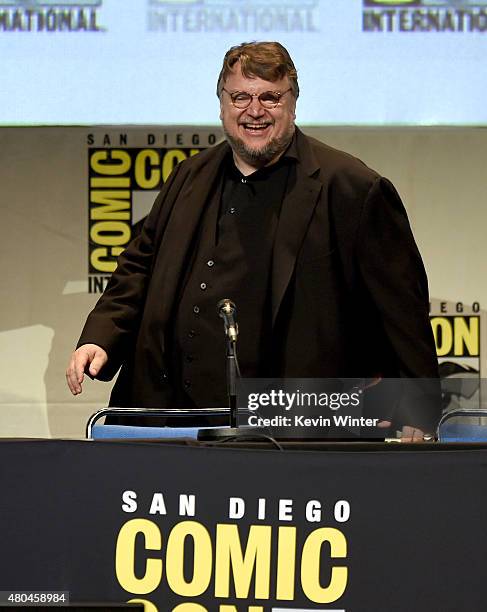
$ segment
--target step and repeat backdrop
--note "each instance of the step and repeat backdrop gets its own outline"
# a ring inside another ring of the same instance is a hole
[[[460,401],[462,392],[479,403],[477,379],[487,376],[486,304],[487,218],[485,203],[485,161],[487,154],[486,60],[487,2],[460,1],[319,0],[269,2],[246,0],[145,0],[0,1],[0,145],[2,288],[0,327],[0,435],[82,436],[87,416],[107,403],[111,385],[87,381],[83,394],[73,400],[65,385],[64,370],[85,318],[102,291],[119,255],[143,220],[161,186],[177,163],[222,140],[215,86],[225,50],[245,40],[281,40],[297,64],[301,91],[297,107],[297,123],[309,134],[359,157],[394,182],[403,198],[429,274],[432,322],[442,374],[460,380],[468,375],[474,386],[457,385],[454,390]],[[117,189],[103,186],[106,176],[119,177]]]

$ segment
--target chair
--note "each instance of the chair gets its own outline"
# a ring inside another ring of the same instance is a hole
[[[229,416],[229,408],[195,409],[188,410],[178,409],[167,409],[125,408],[104,408],[93,414],[88,421],[86,431],[86,437],[93,440],[110,439],[139,439],[184,438],[197,439],[198,433],[203,427],[197,427],[189,425],[185,426],[184,421],[193,420],[195,416],[208,417],[214,417]],[[182,427],[125,425],[97,423],[101,419],[108,416],[140,417],[158,417],[165,418],[169,417],[181,420]]]
[[[458,409],[450,411],[443,415],[439,423],[437,431],[438,441],[443,443],[462,442],[487,442],[487,409],[467,410]]]

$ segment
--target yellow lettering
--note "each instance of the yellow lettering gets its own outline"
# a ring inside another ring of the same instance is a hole
[[[111,245],[116,246],[127,243],[130,239],[131,235],[131,229],[129,224],[119,221],[98,221],[90,229],[90,236],[92,241],[97,244],[109,246]]]
[[[121,150],[101,150],[93,153],[91,157],[91,168],[96,172],[103,175],[121,175],[127,173],[131,166],[131,159],[128,152]]]
[[[163,173],[163,181],[165,182],[169,176],[176,165],[180,162],[186,159],[186,155],[182,150],[176,149],[171,149],[166,152],[163,159],[162,169]]]
[[[255,599],[268,599],[270,587],[271,530],[271,526],[252,525],[249,532],[245,554],[243,554],[237,525],[218,524],[216,538],[215,589],[215,597],[229,597],[230,583],[230,567],[232,569],[236,598],[247,598],[250,588],[250,583],[255,570]]]
[[[93,268],[100,272],[113,273],[117,266],[117,258],[125,248],[121,247],[112,247],[108,249],[104,247],[96,248],[90,253],[90,263]]]
[[[470,317],[458,316],[451,317],[432,317],[431,322],[438,356],[441,357],[448,355],[461,356],[479,356],[480,341],[479,318],[475,316]]]
[[[239,612],[236,606],[232,605],[226,605],[224,604],[219,606],[219,612]],[[247,609],[248,612],[263,612],[264,608],[260,606],[249,606]]]
[[[135,163],[135,179],[138,186],[144,189],[152,189],[156,187],[160,181],[161,172],[158,167],[160,163],[160,158],[158,152],[152,149],[144,149],[138,153]]]
[[[296,549],[296,527],[279,527],[278,539],[277,572],[276,597],[279,600],[287,600],[292,601],[294,597],[295,569]]]
[[[452,325],[448,318],[444,317],[433,317],[431,321],[437,352],[437,356],[441,357],[446,355],[451,351],[453,340]]]
[[[101,204],[102,206],[90,209],[90,218],[94,220],[117,220],[130,220],[130,191],[121,190],[117,191],[105,191],[91,190],[90,197],[91,204]]]
[[[122,588],[131,593],[138,594],[146,594],[155,590],[162,580],[162,559],[147,558],[145,573],[142,578],[137,578],[134,571],[135,559],[135,543],[137,534],[143,534],[145,541],[145,550],[161,550],[162,540],[160,530],[156,524],[146,519],[133,519],[124,524],[119,533],[116,544],[115,561],[117,579]]]
[[[90,187],[95,188],[130,188],[130,177],[92,177],[90,180]]]
[[[455,317],[454,322],[454,356],[479,356],[479,317]]]
[[[301,565],[301,584],[306,597],[316,603],[332,603],[341,597],[345,591],[348,577],[348,569],[343,566],[332,566],[329,586],[323,588],[320,583],[320,565],[321,549],[324,542],[330,542],[330,558],[346,558],[347,552],[347,543],[344,534],[335,528],[322,528],[314,531],[307,538],[303,547]]]
[[[144,612],[158,612],[158,609],[153,603],[143,599],[133,598],[135,599],[128,600],[127,604],[128,603],[136,603],[143,604],[144,606]]]
[[[210,535],[205,527],[199,523],[192,521],[183,521],[173,528],[168,538],[166,558],[166,572],[168,585],[175,594],[189,597],[201,595],[208,587],[210,583],[213,563],[212,546]],[[184,554],[186,537],[192,537],[194,544],[193,577],[188,583],[184,575]]]
[[[183,603],[178,605],[174,608],[172,612],[207,612],[207,609],[200,605],[195,603]]]

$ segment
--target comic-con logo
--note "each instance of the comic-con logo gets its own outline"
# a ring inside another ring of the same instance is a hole
[[[481,33],[487,31],[487,0],[363,0],[363,31],[368,32],[450,32]]]
[[[430,306],[430,320],[435,341],[438,359],[442,393],[442,411],[461,409],[476,409],[481,408],[482,392],[482,361],[484,356],[482,351],[481,332],[485,311],[481,310],[479,300],[467,305],[461,302],[435,300]]]
[[[122,490],[119,507],[125,513],[114,544],[115,558],[115,578],[125,596],[136,596],[130,602],[144,603],[146,612],[244,612],[285,611],[293,612],[336,610],[335,602],[342,600],[349,586],[351,537],[348,525],[353,523],[352,503],[344,497],[325,504],[317,494],[310,499],[294,499],[289,494],[277,500],[263,497],[237,496],[223,498],[216,494],[211,497],[211,520],[197,514],[200,502],[198,494],[175,494],[177,507],[172,505],[169,494],[150,491]],[[208,505],[208,498],[200,506]]]
[[[139,135],[147,144],[139,147],[140,141],[129,144],[128,134],[89,133],[87,137],[88,151],[88,189],[89,211],[88,236],[88,293],[101,293],[105,288],[111,274],[115,270],[118,258],[130,241],[140,233],[146,217],[158,193],[176,165],[206,148],[215,145],[222,135],[211,130],[191,131],[170,130]]]
[[[98,23],[98,10],[102,4],[102,0],[0,0],[0,32],[97,32],[107,30]]]
[[[288,32],[318,32],[318,0],[281,0],[277,3],[270,3],[263,0],[148,0],[147,24],[150,31],[191,33],[230,32],[243,33],[262,32],[266,34]]]

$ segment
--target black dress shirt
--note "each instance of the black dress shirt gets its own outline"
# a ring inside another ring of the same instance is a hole
[[[175,318],[172,353],[174,370],[170,378],[175,390],[175,404],[184,407],[211,407],[228,405],[226,383],[225,338],[222,320],[218,317],[216,305],[223,298],[231,299],[237,305],[237,319],[239,327],[238,355],[242,377],[266,376],[271,324],[270,301],[270,279],[273,246],[282,202],[293,173],[295,157],[291,148],[276,163],[245,176],[237,169],[230,154],[226,159],[222,178],[209,202],[202,219],[199,233],[181,292]]]

